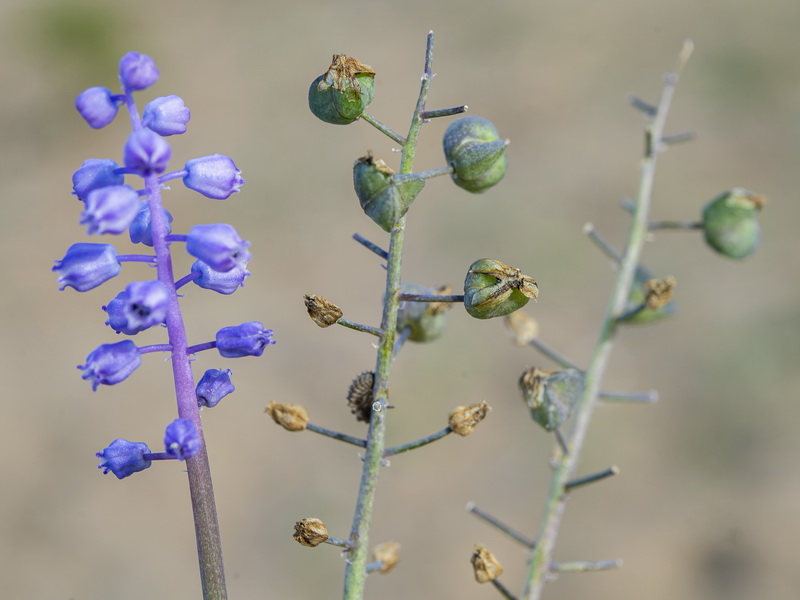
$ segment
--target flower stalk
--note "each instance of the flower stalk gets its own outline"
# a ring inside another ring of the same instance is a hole
[[[382,333],[377,353],[373,394],[374,402],[369,425],[361,479],[350,537],[352,547],[348,552],[344,583],[344,600],[354,600],[362,598],[367,574],[368,552],[368,532],[376,494],[378,476],[384,455],[389,376],[394,353],[395,333],[398,313],[405,221],[403,215],[391,230],[387,262],[387,271],[381,327]],[[406,139],[402,141],[390,136],[402,146],[399,174],[411,174],[422,121],[420,115],[425,109],[429,87],[432,77],[433,32],[429,32],[427,39],[424,70],[417,103]]]
[[[644,157],[641,163],[639,186],[626,247],[622,257],[611,297],[595,348],[586,372],[584,392],[574,410],[574,421],[566,437],[567,452],[562,453],[555,464],[546,505],[537,536],[537,543],[531,554],[522,597],[528,600],[538,600],[551,570],[552,557],[567,498],[565,487],[573,476],[599,394],[601,383],[613,345],[618,317],[624,312],[648,230],[648,219],[657,162],[667,116],[678,79],[692,52],[693,44],[686,40],[679,56],[675,71],[666,75],[660,99],[646,128]]]

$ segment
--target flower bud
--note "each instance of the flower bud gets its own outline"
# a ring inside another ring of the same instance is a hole
[[[177,418],[167,426],[165,431],[164,444],[167,453],[182,461],[192,457],[198,454],[202,448],[202,443],[196,427],[193,422],[187,419]]]
[[[126,90],[142,90],[154,84],[158,79],[159,75],[159,71],[152,58],[146,55],[135,52],[129,52],[121,58],[119,65],[119,79]]]
[[[741,188],[735,188],[716,197],[704,207],[702,215],[705,242],[718,252],[730,258],[739,259],[747,257],[757,249],[760,239],[760,228],[756,217],[766,201],[765,197]]]
[[[77,243],[70,246],[62,260],[57,260],[51,270],[59,274],[57,282],[60,290],[64,290],[68,286],[80,292],[91,290],[119,274],[121,267],[116,250],[113,246],[106,244],[84,243]]]
[[[339,307],[322,297],[314,295],[306,294],[304,299],[308,314],[317,325],[322,328],[328,327],[334,324],[342,317],[343,313]]]
[[[379,561],[384,564],[378,569],[378,573],[385,574],[389,572],[399,563],[400,555],[400,545],[395,542],[385,542],[375,546],[372,553],[374,561]]]
[[[81,200],[85,200],[86,196],[93,190],[109,186],[116,186],[124,184],[124,176],[121,172],[117,172],[122,168],[114,160],[108,159],[88,159],[83,162],[81,167],[73,174],[72,178],[74,194]]]
[[[479,583],[484,583],[492,581],[496,579],[502,574],[503,568],[494,555],[481,545],[475,545],[471,560],[476,580]]]
[[[296,522],[293,537],[300,544],[307,547],[315,547],[325,542],[329,537],[326,526],[319,518],[305,518],[300,521]]]
[[[197,398],[199,407],[206,407],[210,408],[214,407],[226,396],[235,391],[235,388],[231,380],[231,369],[220,370],[214,369],[207,369],[197,385],[195,391]]]
[[[226,199],[233,194],[240,191],[239,187],[245,183],[244,179],[240,177],[241,172],[229,156],[217,154],[191,159],[185,163],[186,174],[183,178],[184,185],[188,188],[198,192],[211,199]]]
[[[635,272],[631,289],[622,318],[618,319],[618,322],[628,324],[645,324],[654,322],[674,314],[676,309],[676,304],[672,298],[672,291],[676,283],[675,278],[669,277],[660,280],[654,279],[650,272],[644,267],[638,266]],[[644,303],[646,307],[637,311],[631,312]]]
[[[77,96],[75,102],[75,106],[80,114],[92,128],[97,129],[102,128],[111,123],[114,119],[118,111],[119,103],[108,88],[102,87],[93,87],[87,89]]]
[[[191,281],[195,284],[202,288],[212,290],[225,295],[233,294],[240,287],[244,286],[243,280],[251,274],[245,267],[237,266],[225,272],[220,272],[213,269],[208,265],[202,261],[199,260],[194,262],[191,268],[191,273],[199,276]]]
[[[365,371],[355,378],[348,389],[347,396],[348,405],[351,409],[351,413],[355,415],[358,421],[369,423],[371,416],[373,401],[374,373],[370,371]]]
[[[374,97],[374,81],[375,71],[370,67],[353,58],[337,53],[326,73],[316,78],[311,84],[308,97],[309,107],[312,113],[324,122],[335,124],[348,124],[358,119]]]
[[[91,381],[93,392],[100,384],[107,385],[113,385],[126,379],[141,363],[141,356],[139,350],[130,339],[112,344],[103,344],[89,354],[84,365],[77,366],[83,371],[82,378]]]
[[[196,225],[190,229],[186,239],[186,249],[189,254],[202,261],[215,271],[226,272],[238,267],[244,269],[251,258],[249,250],[250,242],[240,238],[234,227],[228,224],[218,224]]]
[[[507,140],[501,140],[497,131],[493,124],[487,120],[476,116],[467,116],[452,122],[446,130],[443,141],[446,160],[455,169],[451,179],[460,187],[474,193],[480,193],[493,186],[501,180],[506,172],[508,160],[506,153]]]
[[[476,426],[485,418],[490,408],[484,400],[479,404],[471,405],[466,407],[462,406],[457,407],[449,416],[449,425],[453,432],[461,436],[465,436],[471,433]]]
[[[107,474],[110,470],[118,479],[122,479],[151,466],[152,461],[144,458],[144,454],[150,454],[150,448],[144,443],[135,443],[124,439],[118,438],[102,451],[95,454],[101,461],[97,468],[103,469],[103,474]]]
[[[524,399],[530,410],[532,419],[548,431],[558,428],[568,419],[574,407],[581,398],[584,388],[584,373],[576,369],[568,369],[561,371],[549,371],[533,367],[524,372],[518,382]]]
[[[144,177],[153,174],[162,173],[166,168],[171,155],[171,149],[168,142],[156,133],[149,129],[143,128],[130,134],[124,147],[123,155],[126,168]]]
[[[221,356],[228,358],[237,358],[247,356],[261,356],[267,346],[276,343],[272,338],[272,329],[264,329],[260,322],[252,321],[236,326],[226,327],[218,331],[216,335],[216,346]]]
[[[87,231],[88,235],[99,234],[119,234],[125,231],[136,217],[140,206],[139,197],[136,191],[128,185],[112,185],[95,189],[88,193],[84,199],[85,209],[81,214],[80,225],[87,225]]]
[[[424,186],[425,182],[421,179],[408,179],[398,184],[392,177],[395,173],[383,160],[374,158],[371,152],[355,161],[353,174],[355,190],[362,208],[367,215],[383,229],[389,233],[398,220],[405,215],[413,201]]]
[[[267,407],[265,412],[279,425],[288,431],[294,432],[305,430],[309,419],[309,415],[306,409],[302,405],[296,404],[282,404],[271,401]]]
[[[186,124],[190,119],[190,111],[184,104],[183,99],[176,95],[155,98],[148,103],[143,110],[142,121],[143,126],[162,136],[167,136],[185,133],[187,128]]]
[[[452,307],[452,303],[444,302],[424,302],[402,301],[399,304],[396,330],[400,332],[409,329],[408,341],[425,342],[436,340],[443,333],[446,325],[446,311]],[[450,285],[442,286],[435,291],[415,284],[403,283],[400,289],[401,293],[448,295],[452,292]]]
[[[538,286],[532,278],[522,274],[520,270],[506,265],[498,260],[488,259],[480,259],[471,265],[465,280],[464,289],[464,304],[468,313],[475,318],[485,319],[506,315],[522,307],[531,299],[536,299],[538,295]]]
[[[151,216],[149,206],[147,202],[142,202],[136,215],[129,228],[129,235],[131,242],[135,244],[140,243],[150,247],[153,247],[153,242],[151,224]],[[171,233],[172,229],[171,225],[173,218],[171,214],[167,210],[162,208],[167,223],[166,234]]]

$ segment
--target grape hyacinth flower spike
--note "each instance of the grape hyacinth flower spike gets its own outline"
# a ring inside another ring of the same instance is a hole
[[[224,200],[238,192],[244,181],[233,159],[220,153],[188,159],[178,171],[166,171],[173,152],[166,137],[185,133],[191,114],[180,96],[170,95],[152,99],[139,117],[133,93],[147,89],[159,79],[159,71],[150,56],[131,51],[119,61],[120,94],[103,87],[92,87],[78,95],[74,106],[92,128],[101,129],[112,122],[123,107],[128,113],[132,129],[122,149],[122,165],[111,159],[86,159],[72,176],[73,193],[85,206],[80,218],[89,235],[118,235],[127,232],[131,242],[147,248],[143,254],[119,254],[112,244],[79,242],[72,245],[54,267],[61,291],[68,287],[84,293],[120,275],[123,263],[142,262],[155,267],[153,279],[131,282],[105,305],[106,324],[118,334],[130,337],[153,327],[164,328],[167,340],[162,344],[138,345],[130,339],[98,346],[79,368],[93,390],[123,382],[141,366],[143,355],[154,352],[170,352],[178,417],[166,427],[163,452],[152,452],[147,444],[118,438],[97,454],[100,469],[121,479],[149,468],[154,460],[185,460],[193,508],[204,598],[226,596],[220,539],[206,446],[199,413],[200,407],[213,407],[234,390],[229,369],[208,369],[196,385],[191,362],[200,351],[216,348],[222,357],[261,356],[268,345],[273,345],[272,332],[257,321],[220,328],[214,340],[189,345],[177,290],[193,280],[199,289],[209,289],[225,295],[235,293],[249,274],[250,242],[240,237],[232,225],[224,223],[186,227],[187,234],[172,234],[173,216],[163,207],[162,196],[166,181],[181,179],[187,189],[213,199]],[[183,251],[197,259],[188,274],[176,280],[173,274],[173,250]]]

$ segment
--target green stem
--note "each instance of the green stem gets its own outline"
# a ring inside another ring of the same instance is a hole
[[[528,548],[533,548],[536,542],[501,521],[492,515],[479,508],[471,501],[467,506],[467,510],[482,519],[510,537]]]
[[[584,572],[606,570],[617,568],[622,565],[622,561],[617,559],[612,560],[600,561],[580,561],[556,563],[551,564],[550,568],[552,572],[564,573],[569,572]]]
[[[366,441],[362,439],[351,436],[316,425],[310,422],[306,423],[306,430],[357,446],[364,448],[366,445]]]
[[[387,448],[384,453],[384,457],[389,457],[421,447],[436,441],[444,437],[452,432],[452,430],[449,426],[428,436],[400,445]]]
[[[374,403],[369,426],[361,479],[350,538],[352,548],[348,551],[345,571],[343,599],[348,600],[360,600],[364,595],[368,549],[368,534],[375,498],[378,474],[381,466],[385,446],[386,410],[388,403],[388,382],[392,361],[398,309],[401,277],[402,253],[405,229],[405,217],[402,217],[391,230],[383,313],[381,325],[382,334],[377,354],[373,393]],[[403,145],[399,173],[404,174],[412,173],[414,157],[422,121],[418,116],[425,108],[429,86],[433,75],[431,68],[433,45],[433,33],[429,32],[427,39],[425,66],[418,100],[412,119],[408,136]]]
[[[402,146],[406,145],[406,139],[384,124],[369,113],[365,111],[359,117],[368,123]]]
[[[650,231],[667,229],[678,230],[696,230],[703,229],[704,225],[703,221],[677,221],[664,220],[660,221],[652,221],[648,224],[648,228]]]
[[[538,600],[548,577],[556,540],[566,504],[565,485],[571,478],[577,464],[599,393],[601,381],[608,362],[616,330],[616,319],[624,310],[647,233],[647,221],[651,200],[659,148],[658,142],[663,134],[665,122],[678,78],[692,51],[692,43],[687,41],[682,48],[675,72],[666,75],[660,100],[655,113],[646,130],[644,156],[641,163],[636,206],[631,223],[626,248],[622,258],[604,320],[586,375],[584,393],[575,410],[575,420],[568,441],[569,452],[560,456],[552,474],[549,494],[537,537],[537,544],[531,554],[528,571],[522,595],[526,600]]]
[[[437,302],[454,303],[463,303],[464,299],[464,294],[448,295],[424,294],[402,293],[399,297],[400,301],[404,301],[424,303],[433,303]]]
[[[454,168],[451,164],[443,167],[421,172],[406,174],[397,174],[392,177],[394,183],[399,184],[408,181],[417,180],[424,180],[451,174],[454,172]]]
[[[339,318],[336,322],[337,324],[350,329],[366,333],[368,333],[377,337],[381,337],[382,331],[378,328],[354,322],[348,320],[343,318]]]

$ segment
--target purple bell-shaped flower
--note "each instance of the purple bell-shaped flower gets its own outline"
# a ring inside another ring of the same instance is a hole
[[[115,248],[107,244],[85,243],[77,243],[70,246],[62,260],[57,260],[52,270],[59,274],[58,281],[60,291],[70,286],[80,292],[91,290],[119,274],[121,268]]]
[[[272,330],[264,328],[260,322],[252,321],[236,326],[226,327],[218,331],[216,335],[216,346],[221,356],[228,358],[237,358],[247,356],[261,356],[267,346],[276,343],[272,338]]]
[[[207,369],[196,387],[196,394],[199,407],[215,407],[224,397],[236,390],[231,380],[231,371],[228,369],[223,370],[211,369]]]
[[[176,95],[170,95],[152,100],[144,107],[141,124],[162,136],[167,136],[185,133],[187,128],[186,124],[190,119],[190,111],[184,104],[183,99]]]
[[[113,185],[92,190],[85,198],[85,210],[81,213],[80,225],[87,225],[87,234],[120,234],[127,229],[135,217],[139,209],[139,197],[134,189],[126,185]]]
[[[121,172],[117,172],[121,167],[114,160],[108,159],[86,159],[78,170],[76,170],[72,177],[74,194],[81,200],[85,200],[86,196],[92,191],[96,189],[111,186],[122,185],[124,182],[124,176]]]
[[[224,272],[230,271],[236,267],[245,268],[251,257],[248,249],[250,242],[240,238],[234,227],[228,224],[209,224],[205,225],[196,225],[191,228],[186,239],[186,249],[189,254],[202,261],[215,271]]]
[[[164,442],[167,453],[180,460],[184,460],[193,456],[199,453],[202,446],[198,432],[194,424],[190,421],[186,419],[178,418],[168,425],[165,432]]]
[[[152,130],[144,128],[130,134],[126,142],[123,152],[125,167],[142,176],[161,173],[165,170],[171,156],[171,149],[168,142]]]
[[[75,101],[75,107],[81,115],[92,128],[99,129],[104,127],[113,121],[118,111],[119,103],[108,88],[102,87],[91,87],[79,94]]]
[[[226,199],[232,194],[240,191],[239,187],[245,183],[244,179],[239,176],[241,172],[230,157],[218,154],[188,160],[184,168],[187,173],[183,178],[184,184],[190,189],[197,191],[207,197],[214,199]]]
[[[83,371],[82,379],[91,381],[93,392],[100,384],[113,385],[126,379],[141,363],[141,355],[136,345],[130,339],[112,344],[103,344],[90,353],[86,360],[86,364],[77,366]]]
[[[119,65],[119,78],[123,86],[127,90],[142,90],[154,84],[159,79],[159,71],[151,57],[137,52],[129,52],[121,58]]]
[[[151,466],[152,461],[144,458],[144,454],[150,454],[150,448],[143,442],[134,443],[124,439],[118,438],[102,451],[95,454],[101,461],[98,466],[106,475],[110,470],[118,479],[122,479]]]

